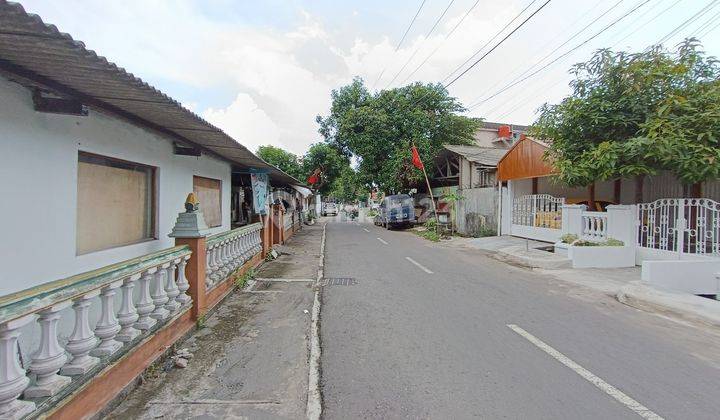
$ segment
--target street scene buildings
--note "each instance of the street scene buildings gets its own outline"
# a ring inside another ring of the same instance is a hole
[[[714,57],[720,2],[687,2],[688,16],[678,20],[674,3],[663,0],[575,6],[572,24],[563,27],[554,2],[403,4],[411,19],[401,38],[382,36],[382,60],[362,38],[373,21],[384,35],[384,19],[400,10],[342,4],[323,8],[329,20],[367,15],[360,25],[325,31],[312,4],[297,10],[304,22],[292,31],[281,32],[280,6],[255,5],[257,11],[188,2],[150,6],[147,16],[203,23],[186,47],[202,77],[173,74],[184,69],[161,63],[162,77],[137,62],[138,70],[88,46],[40,11],[80,30],[93,10],[131,26],[137,5],[130,4],[127,15],[108,5],[92,5],[78,17],[83,1],[56,5],[0,1],[0,171],[3,192],[0,299],[0,418],[116,419],[141,418],[649,418],[715,419],[720,407],[720,299],[720,66]],[[468,81],[505,41],[535,48],[532,30],[563,29],[538,52],[552,51],[530,67],[504,71],[490,85],[491,69]],[[512,90],[559,62],[565,65],[568,89],[550,95],[557,84],[526,91]],[[616,46],[645,26],[662,37],[644,48],[618,49],[600,35],[610,30]],[[460,45],[453,32],[469,30],[469,19],[483,42],[441,59],[432,57],[449,44]],[[343,57],[344,73],[331,75],[320,63],[330,53]],[[141,38],[148,46],[133,53],[170,57],[154,40]],[[251,17],[279,25],[256,36]],[[337,43],[332,37],[355,32],[355,44]],[[322,83],[322,100],[302,90]],[[484,108],[508,92],[512,94],[497,108]],[[124,37],[108,28],[96,37]],[[464,89],[486,91],[471,101]],[[278,70],[301,67],[292,79]],[[236,46],[256,60],[237,59]],[[233,102],[219,110],[219,96]]]

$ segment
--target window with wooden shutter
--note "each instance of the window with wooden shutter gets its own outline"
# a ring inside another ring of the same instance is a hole
[[[78,156],[76,253],[79,255],[101,250],[155,239],[155,168],[141,164],[80,152]]]
[[[221,194],[222,188],[222,184],[221,180],[214,179],[197,176],[193,176],[193,190],[200,204],[200,209],[203,213],[206,224],[210,227],[217,227],[222,225],[222,199]]]

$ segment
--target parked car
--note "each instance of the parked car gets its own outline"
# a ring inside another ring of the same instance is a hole
[[[385,196],[378,209],[378,213],[374,220],[374,224],[378,226],[382,226],[388,229],[395,227],[408,227],[415,223],[414,201],[409,195],[404,194]]]
[[[322,216],[326,216],[331,215],[336,216],[338,213],[338,208],[336,203],[330,202],[326,202],[322,204]]]

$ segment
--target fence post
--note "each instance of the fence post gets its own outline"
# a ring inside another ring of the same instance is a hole
[[[581,238],[583,229],[582,213],[586,210],[586,206],[579,204],[563,204],[561,208],[562,221],[561,226],[562,235],[569,234],[574,234]]]
[[[189,193],[185,203],[185,212],[179,214],[170,236],[175,238],[175,245],[188,245],[193,253],[187,263],[185,272],[189,286],[188,292],[192,299],[192,307],[191,312],[193,319],[197,320],[203,315],[206,309],[206,265],[207,261],[206,246],[206,237],[208,233],[208,229],[196,198],[193,193]]]
[[[613,238],[623,241],[625,245],[635,246],[637,238],[637,226],[636,224],[637,210],[635,205],[610,205],[606,207],[607,215],[607,226],[606,230],[608,238]]]
[[[685,233],[688,226],[686,217],[685,213],[685,209],[686,199],[676,199],[677,211],[677,218],[675,226],[675,234],[676,250],[678,259],[682,259],[682,256],[685,250]]]

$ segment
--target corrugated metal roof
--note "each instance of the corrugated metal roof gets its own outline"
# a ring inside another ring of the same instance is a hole
[[[45,24],[39,16],[27,13],[20,4],[0,0],[0,69],[45,88],[83,101],[86,105],[104,110],[170,136],[182,142],[194,145],[237,164],[242,168],[255,168],[268,170],[273,181],[285,184],[303,185],[303,183],[264,161],[224,132],[185,108],[177,101],[91,50],[86,49],[84,43],[74,40],[69,34],[60,32],[54,25]]]
[[[444,148],[454,153],[461,155],[469,161],[477,163],[484,166],[495,167],[509,149],[502,148],[493,148],[476,146],[456,145],[444,145]]]

